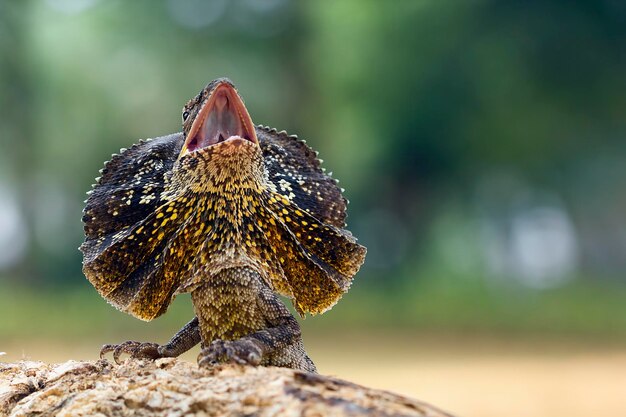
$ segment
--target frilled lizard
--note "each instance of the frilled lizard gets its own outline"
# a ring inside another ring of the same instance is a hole
[[[84,255],[83,270],[88,279],[105,299],[119,309],[143,320],[150,320],[163,314],[176,294],[190,292],[196,316],[166,344],[130,342],[103,346],[101,355],[113,350],[115,361],[123,353],[142,358],[172,357],[180,355],[198,343],[203,347],[197,361],[202,366],[223,362],[279,366],[315,371],[315,366],[304,350],[299,324],[278,298],[277,293],[290,298],[299,315],[322,313],[331,308],[346,291],[364,260],[366,249],[345,229],[346,201],[336,181],[324,173],[316,153],[297,137],[262,126],[255,126],[237,91],[228,79],[216,79],[183,107],[183,132],[141,141],[111,158],[105,165],[86,203],[83,219],[86,238],[81,248]]]

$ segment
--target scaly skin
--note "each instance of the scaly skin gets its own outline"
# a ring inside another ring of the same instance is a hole
[[[115,156],[106,165],[88,200],[84,213],[86,239],[81,248],[84,254],[83,271],[94,287],[114,306],[141,319],[150,320],[164,313],[175,294],[190,292],[197,319],[191,320],[167,345],[133,342],[104,346],[101,354],[113,351],[116,361],[123,352],[135,357],[153,358],[179,355],[199,342],[203,348],[198,359],[201,366],[230,361],[255,365],[272,365],[315,371],[315,367],[304,351],[298,324],[278,298],[276,292],[291,298],[299,314],[323,312],[331,308],[348,288],[365,257],[365,250],[344,228],[346,202],[334,180],[324,173],[314,151],[296,138],[269,128],[255,127],[229,80],[220,79],[212,82],[183,108],[183,132],[142,142]]]

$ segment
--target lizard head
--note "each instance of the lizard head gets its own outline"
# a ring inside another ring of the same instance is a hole
[[[250,187],[260,192],[265,184],[263,157],[256,129],[242,99],[231,81],[226,78],[220,78],[212,81],[183,107],[182,116],[182,144],[171,170],[167,175],[166,185],[163,195],[165,199],[175,200],[185,195],[194,195],[199,198],[216,199],[216,194],[226,194],[226,198],[244,195]],[[198,207],[191,205],[187,208],[192,211],[199,211]]]
[[[185,105],[182,112],[184,141],[180,155],[181,156],[224,142],[231,141],[235,142],[244,140],[258,145],[257,135],[251,118],[242,100],[232,82],[224,77],[211,82],[194,98]]]

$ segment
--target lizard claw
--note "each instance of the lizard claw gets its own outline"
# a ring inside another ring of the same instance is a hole
[[[251,365],[256,366],[261,363],[262,353],[262,349],[252,340],[243,338],[233,341],[226,341],[219,339],[214,340],[209,347],[202,350],[198,357],[198,365],[201,367],[209,367],[221,363],[235,363],[243,365]]]
[[[162,357],[161,353],[159,351],[159,345],[155,343],[147,342],[127,341],[120,344],[107,344],[102,347],[100,353],[101,360],[108,352],[113,352],[113,359],[117,364],[121,364],[120,356],[125,353],[133,359],[149,359],[153,360]]]

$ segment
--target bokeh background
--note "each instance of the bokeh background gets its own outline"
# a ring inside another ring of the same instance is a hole
[[[0,0],[0,350],[4,360],[28,359],[51,361],[95,358],[101,344],[131,339],[164,342],[192,316],[188,297],[179,297],[166,316],[146,324],[113,309],[98,295],[81,273],[82,201],[102,164],[112,153],[141,139],[178,131],[182,105],[214,77],[229,76],[239,88],[254,121],[296,133],[317,149],[350,198],[349,227],[370,252],[351,290],[330,313],[302,321],[306,346],[322,372],[411,395],[463,416],[626,416],[626,29],[626,3],[618,0],[558,1],[415,1],[177,0]],[[197,348],[184,357],[195,360]]]

